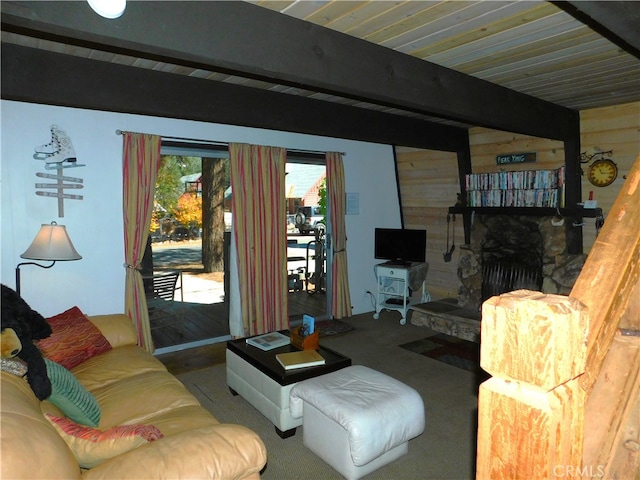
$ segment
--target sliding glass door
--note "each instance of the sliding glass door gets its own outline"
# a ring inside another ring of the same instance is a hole
[[[160,353],[230,340],[229,330],[228,275],[231,232],[229,165],[227,150],[220,147],[162,142],[162,165],[156,188],[154,216],[152,223],[147,257],[147,279],[179,272],[175,295],[171,302],[153,302],[154,308],[150,310],[150,323],[156,351]]]
[[[162,353],[224,341],[230,338],[229,317],[230,254],[232,237],[231,196],[228,150],[226,146],[175,142],[162,142],[163,164],[156,189],[156,201],[147,254],[145,258],[147,286],[151,278],[173,272],[179,272],[174,299],[165,305],[154,301],[154,311],[150,311],[150,319],[156,351]],[[328,317],[330,302],[330,230],[327,216],[326,173],[324,157],[317,155],[298,157],[292,154],[287,157],[286,174],[286,216],[287,265],[288,311],[290,323],[296,325],[305,313],[321,319]]]
[[[298,159],[289,154],[286,167],[287,223],[287,251],[289,319],[294,324],[301,320],[303,315],[307,314],[319,318],[326,318],[329,304],[328,285],[330,268],[327,261],[332,257],[327,255],[328,239],[330,235],[327,216],[326,173],[324,158],[308,159]]]

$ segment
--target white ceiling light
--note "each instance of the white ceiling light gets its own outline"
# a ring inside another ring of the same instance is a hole
[[[91,8],[98,14],[103,17],[110,19],[114,19],[119,17],[123,14],[126,7],[126,0],[87,0]]]

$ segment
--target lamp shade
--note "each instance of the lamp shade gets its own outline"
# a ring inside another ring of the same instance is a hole
[[[96,13],[105,18],[110,19],[114,19],[119,17],[123,14],[126,7],[126,0],[87,0],[89,5]]]
[[[78,260],[82,258],[75,249],[71,241],[64,225],[58,225],[55,221],[50,224],[43,224],[35,238],[27,250],[21,255],[21,258],[36,260],[57,261]]]

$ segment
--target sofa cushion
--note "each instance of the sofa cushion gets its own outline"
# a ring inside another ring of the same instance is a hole
[[[131,318],[123,314],[108,314],[106,315],[91,315],[86,317],[96,326],[107,339],[113,348],[116,348],[127,345],[138,345],[138,336],[136,328]]]
[[[176,408],[165,412],[161,414],[152,416],[145,420],[145,424],[152,424],[158,428],[165,436],[169,436],[203,427],[210,426],[220,425],[220,422],[207,410],[201,406],[197,405],[191,405]]]
[[[71,372],[62,366],[46,358],[45,359],[47,373],[52,385],[52,393],[48,400],[55,405],[68,417],[76,422],[86,425],[94,427],[99,424],[101,415],[100,408],[94,396],[85,389],[77,380]]]
[[[78,307],[74,306],[68,310],[55,316],[48,318],[47,322],[51,325],[53,332],[50,337],[36,342],[44,356],[68,369],[70,369],[96,355],[111,350],[111,345],[96,326],[86,317]]]
[[[126,425],[113,427],[105,431],[99,430],[74,423],[72,420],[45,413],[46,418],[50,421],[75,455],[79,465],[83,468],[92,468],[109,459],[117,456],[137,447],[156,440],[164,436],[156,427],[150,425]]]
[[[90,391],[121,381],[126,378],[133,377],[151,371],[167,372],[166,368],[158,359],[141,348],[134,345],[128,345],[114,349],[96,356],[78,365],[71,370],[80,383]]]
[[[172,375],[165,371],[151,371],[119,381],[91,391],[101,407],[102,415],[100,429],[118,425],[140,423],[151,423],[150,419],[181,407],[199,405],[197,399]]]
[[[73,454],[52,425],[43,418],[41,406],[47,404],[54,408],[49,402],[42,402],[38,400],[25,379],[2,371],[2,381],[0,391],[0,427],[1,447],[0,478],[5,479],[73,479],[80,480],[80,470]],[[33,451],[32,455],[26,454]]]

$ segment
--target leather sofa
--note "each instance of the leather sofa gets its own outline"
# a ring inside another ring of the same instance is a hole
[[[81,468],[76,454],[50,420],[50,415],[64,416],[60,409],[48,400],[38,401],[24,378],[2,371],[0,395],[1,479],[103,479],[202,478],[230,480],[235,479],[258,480],[267,459],[265,446],[256,433],[243,426],[219,423],[155,357],[137,346],[136,330],[128,316],[115,314],[88,317],[110,343],[112,349],[97,355],[70,369],[77,380],[97,401],[101,414],[96,430],[103,431],[122,425],[151,425],[162,433],[160,438],[109,458],[90,468]]]

